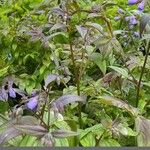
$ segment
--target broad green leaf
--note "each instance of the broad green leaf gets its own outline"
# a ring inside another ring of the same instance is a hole
[[[114,49],[114,51],[116,51],[118,55],[123,55],[124,54],[123,49],[121,45],[117,39],[115,38],[114,37],[111,41],[111,43]]]
[[[99,53],[92,53],[89,57],[99,68],[102,72],[103,74],[104,75],[105,75],[107,67],[106,60],[103,60],[103,58],[101,54]]]
[[[6,102],[0,101],[0,114],[5,114],[5,113],[9,107],[8,103]]]
[[[112,66],[110,66],[108,67],[114,70],[123,76],[123,77],[128,78],[129,76],[128,75],[128,71],[127,70],[120,67]]]
[[[85,136],[80,139],[80,142],[82,146],[87,147],[94,147],[96,143],[95,138],[96,137],[94,137],[92,132],[89,132],[89,133],[85,135]]]
[[[58,138],[60,139],[56,138],[55,139],[55,147],[69,147],[69,143],[67,138]]]
[[[146,110],[144,109],[147,103],[145,99],[139,99],[138,107],[142,114],[144,111]]]
[[[37,137],[26,135],[23,137],[22,138],[22,139],[20,143],[18,143],[18,146],[23,147],[31,147],[39,145],[38,144]]]
[[[120,147],[121,145],[114,139],[110,139],[106,138],[108,139],[103,139],[99,142],[99,146],[106,147]]]
[[[123,124],[120,123],[116,128],[117,128],[118,132],[120,132],[122,135],[127,136],[137,136],[137,132],[133,131],[132,129],[128,127]]]
[[[0,69],[0,77],[1,77],[7,74],[8,72],[8,70],[9,66],[6,67],[2,69]]]

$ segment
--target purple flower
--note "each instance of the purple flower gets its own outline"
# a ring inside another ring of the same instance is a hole
[[[138,2],[138,0],[128,0],[128,4],[131,5],[137,4]]]
[[[117,17],[114,17],[115,22],[116,21],[120,20],[120,16],[115,16]]]
[[[16,93],[12,87],[10,87],[9,90],[9,96],[13,98],[16,98]]]
[[[129,16],[124,18],[126,19],[124,20],[129,21],[129,24],[132,25],[136,25],[138,23],[135,17],[136,16]]]
[[[131,16],[130,18],[130,22],[128,22],[132,25],[136,25],[138,23],[135,17],[136,16]]]
[[[144,9],[145,3],[143,0],[138,6],[138,10],[141,11],[145,10]]]
[[[120,14],[124,14],[124,10],[120,8],[118,10],[119,15]]]
[[[126,19],[124,20],[129,21],[130,19],[130,17],[128,16],[124,18]]]
[[[3,86],[0,90],[0,100],[3,100],[7,101],[8,99],[7,89],[6,91]]]
[[[28,106],[26,107],[32,110],[35,110],[37,108],[38,104],[38,100],[39,96],[37,95],[29,99],[28,103],[26,105]]]
[[[140,37],[140,36],[139,32],[135,32],[133,34],[135,38],[136,36],[136,38]]]

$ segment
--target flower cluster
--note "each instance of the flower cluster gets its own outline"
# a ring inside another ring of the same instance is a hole
[[[38,101],[39,95],[35,92],[33,90],[33,94],[30,96],[29,97],[27,93],[23,91],[18,88],[14,88],[15,82],[14,84],[14,79],[11,77],[6,77],[3,81],[3,83],[0,89],[0,100],[5,101],[7,101],[9,98],[10,97],[14,99],[17,98],[17,94],[21,96],[22,97],[27,97],[27,101],[26,106],[28,109],[35,110],[38,106]]]
[[[128,4],[131,5],[138,4],[138,9],[139,11],[143,11],[145,6],[145,1],[144,0],[140,1],[142,0],[128,0]]]

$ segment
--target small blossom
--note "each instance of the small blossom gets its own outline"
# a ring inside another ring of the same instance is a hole
[[[10,87],[9,90],[9,96],[13,98],[16,98],[16,93],[12,87]]]
[[[32,110],[35,110],[37,108],[38,104],[38,97],[40,96],[37,95],[29,99],[28,103],[26,105],[28,106],[26,107]]]
[[[131,25],[136,25],[138,22],[135,16],[129,16],[125,17],[125,20],[130,22],[128,23]]]
[[[131,25],[130,23],[129,28],[130,30],[134,28],[134,25]]]
[[[145,3],[143,0],[138,6],[138,10],[141,11],[145,10],[144,9]]]
[[[120,14],[124,14],[124,10],[120,8],[118,10],[119,15]]]
[[[130,19],[130,24],[132,25],[136,25],[138,23],[135,17],[136,16],[131,16]]]
[[[3,86],[0,90],[0,100],[7,101],[8,100],[8,96],[7,92],[4,88]]]
[[[115,16],[117,17],[114,17],[115,22],[116,21],[120,20],[120,16]]]
[[[135,38],[136,36],[136,38],[140,37],[140,36],[139,32],[135,32],[133,34]]]
[[[126,19],[124,20],[129,21],[130,19],[130,17],[128,16],[124,18]]]
[[[137,4],[138,2],[138,0],[128,0],[128,4],[131,5]]]

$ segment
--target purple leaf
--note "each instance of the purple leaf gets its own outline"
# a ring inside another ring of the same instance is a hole
[[[41,142],[42,144],[50,147],[54,146],[55,141],[53,135],[50,133],[45,134],[41,139]]]
[[[59,15],[64,16],[65,15],[65,11],[63,9],[59,8],[55,8],[54,7],[53,12],[58,14]]]
[[[52,108],[57,111],[63,111],[65,105],[69,104],[70,103],[77,102],[81,102],[85,103],[86,102],[86,98],[82,96],[80,96],[68,94],[69,95],[64,95],[59,98],[53,102],[52,103]]]
[[[44,79],[45,85],[46,88],[50,83],[54,81],[61,76],[55,74],[51,74],[49,75]]]
[[[77,136],[79,133],[71,131],[60,129],[61,130],[56,130],[52,132],[51,132],[54,137],[59,138],[63,138],[73,136]]]
[[[22,134],[20,131],[12,127],[9,128],[2,133],[0,135],[0,144],[4,144],[5,143],[13,138],[14,138]]]
[[[46,132],[47,134],[47,130],[43,127],[39,125],[15,125],[14,128],[15,128],[21,132],[27,134],[35,136],[39,136],[37,137],[45,135]]]

